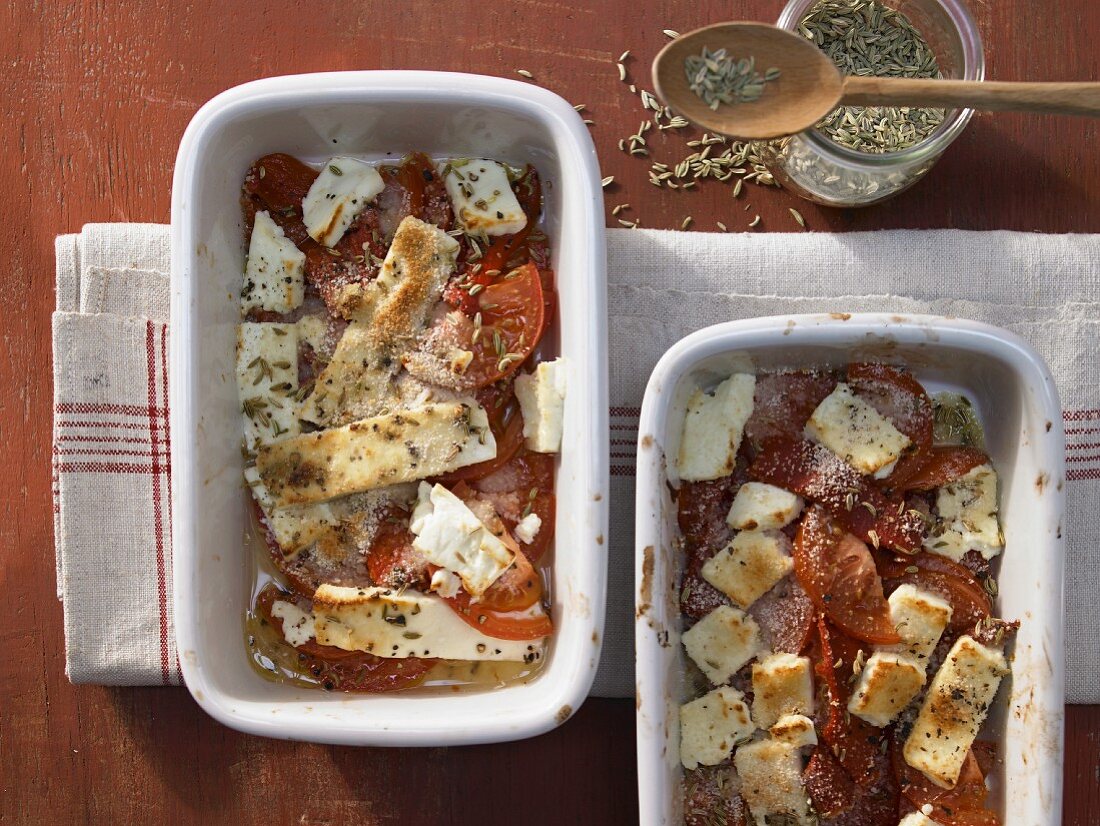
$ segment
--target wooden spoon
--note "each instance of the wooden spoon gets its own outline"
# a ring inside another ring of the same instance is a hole
[[[830,58],[803,36],[771,25],[746,21],[712,25],[692,31],[670,42],[658,55],[652,69],[657,95],[674,111],[708,131],[746,140],[770,139],[798,133],[811,128],[839,105],[963,108],[1100,116],[1100,83],[974,82],[970,81],[843,76]],[[687,57],[701,54],[704,47],[712,50],[723,49],[734,59],[754,57],[756,71],[761,74],[774,67],[780,70],[779,78],[766,84],[762,96],[756,101],[724,104],[714,111],[690,89],[685,67]]]

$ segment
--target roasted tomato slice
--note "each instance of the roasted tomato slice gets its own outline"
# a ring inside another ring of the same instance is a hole
[[[837,381],[833,374],[799,371],[768,374],[757,377],[754,395],[754,408],[744,428],[745,435],[757,453],[768,440],[778,437],[800,439],[805,424],[818,405],[836,387]]]
[[[823,612],[845,633],[858,639],[877,644],[892,644],[901,641],[891,622],[889,606],[883,594],[882,583],[870,551],[865,544],[852,534],[847,532],[820,507],[813,507],[804,516],[793,546],[794,571],[798,581],[819,610]]]
[[[539,271],[533,264],[529,263],[496,278],[477,294],[477,311],[481,316],[481,332],[473,346],[474,356],[464,375],[479,388],[514,373],[538,343],[544,328],[545,308]]]
[[[273,219],[293,242],[304,250],[311,246],[316,246],[306,231],[302,218],[302,201],[319,172],[290,155],[282,153],[274,153],[262,157],[254,162],[245,176],[242,201],[246,219],[246,231],[251,232],[256,210],[267,210]]]
[[[462,590],[455,597],[446,599],[449,605],[465,622],[488,636],[508,640],[535,640],[550,636],[553,630],[552,623],[548,615],[531,616],[527,611],[502,612],[493,610],[479,603],[472,603],[470,596]]]
[[[299,653],[299,666],[302,671],[311,674],[324,689],[354,692],[384,692],[412,687],[421,683],[435,661],[430,659],[408,658],[380,658],[365,652],[349,651],[334,647],[320,645],[311,640],[296,649]],[[281,592],[275,585],[267,585],[257,597],[255,611],[282,635],[282,621],[272,615],[271,610],[275,600],[285,600],[295,602],[306,609],[309,602]]]
[[[876,563],[887,590],[891,592],[903,583],[909,583],[918,588],[938,594],[945,598],[952,607],[951,630],[960,631],[973,628],[978,620],[989,618],[992,608],[991,597],[969,570],[963,566],[937,554],[923,552],[912,556],[883,553],[876,554]]]
[[[525,610],[540,601],[543,591],[541,578],[528,559],[522,551],[518,551],[514,563],[482,595],[478,602],[481,607],[495,612],[506,613]]]
[[[981,763],[991,750],[991,744],[979,741],[975,743],[965,760],[954,789],[944,789],[933,784],[920,771],[909,766],[904,760],[903,751],[904,738],[899,731],[895,731],[891,752],[893,771],[903,796],[915,811],[929,804],[933,810],[929,817],[945,826],[999,826],[1000,820],[994,813],[985,808],[988,792]]]
[[[878,363],[851,363],[847,371],[847,381],[860,397],[877,409],[879,413],[891,421],[897,429],[908,437],[918,449],[923,450],[931,446],[933,435],[934,414],[932,402],[921,384],[910,373],[891,366]]]
[[[903,501],[888,498],[873,486],[857,471],[825,447],[808,441],[780,438],[771,439],[749,469],[749,475],[754,479],[785,488],[821,505],[860,539],[873,545],[914,553],[920,549],[924,531],[923,516],[906,507]]]
[[[885,483],[894,490],[914,491],[929,491],[949,484],[975,468],[989,461],[988,455],[980,449],[967,446],[946,445],[932,447],[918,456],[907,462],[898,466]]]
[[[429,576],[427,559],[413,548],[413,536],[408,528],[408,512],[396,507],[390,507],[383,516],[366,555],[366,564],[373,584],[397,588],[412,587],[418,590],[427,590]]]

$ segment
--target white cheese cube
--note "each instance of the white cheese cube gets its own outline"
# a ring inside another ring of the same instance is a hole
[[[908,814],[900,820],[898,826],[943,826],[940,822],[936,821],[919,811]]]
[[[435,403],[361,420],[342,426],[300,435],[263,446],[257,455],[257,469],[278,507],[326,501],[352,494],[440,475],[455,469],[491,459],[496,456],[496,443],[489,426],[486,411],[471,398],[454,402]]]
[[[772,738],[789,743],[797,747],[817,745],[818,741],[813,721],[807,716],[800,714],[788,714],[779,718],[770,728],[769,732]]]
[[[738,609],[724,605],[716,608],[682,635],[682,641],[687,653],[714,685],[724,684],[747,662],[753,658],[760,650],[759,628],[753,618]]]
[[[432,575],[430,582],[430,590],[445,598],[452,598],[456,596],[462,585],[462,581],[456,575],[444,568],[439,568]]]
[[[850,713],[879,728],[886,726],[917,696],[925,681],[924,664],[907,655],[894,652],[876,651],[867,660],[849,699],[847,708]]]
[[[883,649],[911,655],[924,669],[952,615],[952,608],[946,600],[934,594],[919,589],[908,582],[896,588],[888,600],[892,621],[903,643]]]
[[[812,667],[809,658],[781,652],[773,654],[754,664],[752,670],[753,694],[753,717],[758,727],[766,729],[771,728],[782,716],[794,714],[811,715],[814,707]]]
[[[804,503],[800,496],[775,486],[758,482],[747,482],[739,488],[727,517],[727,524],[735,530],[780,529],[791,523],[801,513]]]
[[[724,593],[741,608],[747,608],[792,570],[793,562],[790,555],[791,543],[787,536],[777,531],[742,531],[735,535],[728,545],[705,563],[701,570],[702,577]]]
[[[817,823],[817,817],[811,813],[807,794],[802,784],[803,763],[799,747],[785,741],[772,739],[749,743],[738,748],[734,756],[734,763],[741,782],[741,794],[756,823],[765,824],[771,816],[777,823],[782,816],[788,818],[782,822],[806,826]]]
[[[542,526],[542,522],[541,517],[537,514],[532,512],[520,520],[516,525],[514,533],[516,539],[525,544],[529,544],[533,543]]]
[[[1001,680],[1009,671],[1004,655],[999,651],[978,643],[971,636],[963,635],[953,645],[939,671],[932,680],[913,727],[903,749],[904,758],[909,765],[921,771],[930,781],[944,788],[954,788],[964,761],[993,700]]]
[[[724,686],[713,690],[703,696],[680,706],[681,763],[690,771],[701,765],[715,765],[729,758],[735,746],[750,739],[755,729],[742,693],[734,688]]]
[[[732,473],[743,434],[743,429],[753,410],[754,402],[755,376],[748,374],[736,374],[720,384],[710,395],[699,388],[691,396],[688,402],[681,439],[677,466],[679,477],[686,481],[700,481],[716,479]]]
[[[246,314],[252,308],[281,313],[286,313],[300,306],[304,299],[304,271],[306,256],[284,233],[281,227],[272,219],[267,211],[258,211],[255,216],[246,264],[242,294],[242,314]]]
[[[316,639],[318,643],[352,651],[365,651],[379,657],[394,658],[417,657],[468,660],[535,662],[543,657],[545,640],[506,640],[487,636],[467,623],[440,597],[408,590],[400,591],[379,587],[357,588],[323,584],[315,591],[313,610]],[[544,616],[540,603],[536,603],[528,612],[532,616]]]
[[[283,637],[292,647],[299,647],[315,637],[315,626],[312,614],[307,613],[291,602],[277,600],[272,605],[271,612],[272,616],[281,620]]]
[[[433,564],[450,571],[460,578],[467,593],[478,597],[494,583],[514,561],[515,554],[477,518],[461,499],[440,484],[433,486],[423,481],[419,488],[419,501],[412,514],[410,530],[415,536],[413,547],[421,552]]]
[[[806,436],[829,449],[863,474],[874,474],[895,462],[911,444],[911,440],[901,432],[872,406],[854,394],[848,384],[840,383],[833,392],[820,403],[805,426]]]
[[[998,518],[998,481],[996,471],[987,463],[974,468],[965,475],[937,491],[937,508],[940,520],[924,541],[924,549],[958,561],[971,549],[978,550],[984,558],[990,559],[999,554],[1004,546]]]
[[[561,357],[552,361],[539,363],[532,373],[517,375],[514,385],[515,394],[519,402],[523,421],[523,431],[527,447],[535,452],[555,453],[560,450],[563,431],[564,401],[566,390],[566,374],[565,365]]]
[[[244,429],[246,448],[252,451],[263,445],[296,435],[300,432],[297,414],[298,405],[294,397],[298,389],[297,352],[297,332],[295,324],[259,323],[244,322],[237,327],[237,376],[239,395],[244,413]]]
[[[357,159],[345,157],[335,157],[326,162],[303,200],[303,218],[308,234],[317,242],[327,247],[334,247],[361,211],[383,191],[384,183],[378,171],[372,166]]]
[[[497,162],[483,159],[452,160],[440,167],[457,221],[467,234],[496,236],[517,233],[527,225],[527,218],[512,189],[505,166]]]
[[[253,465],[244,470],[245,479],[261,509],[270,528],[285,556],[291,557],[301,550],[312,545],[338,528],[339,520],[328,503],[278,508]]]

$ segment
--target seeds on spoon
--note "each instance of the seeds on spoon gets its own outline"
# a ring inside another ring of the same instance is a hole
[[[726,49],[711,50],[704,46],[701,55],[691,55],[685,61],[685,69],[690,89],[715,112],[722,104],[747,103],[757,101],[763,94],[767,83],[775,81],[781,74],[778,68],[769,68],[762,75],[755,70],[755,57],[737,59],[728,55]]]

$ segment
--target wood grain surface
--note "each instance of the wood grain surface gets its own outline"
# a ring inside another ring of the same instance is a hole
[[[0,363],[0,443],[5,467],[0,492],[0,590],[6,598],[0,639],[0,823],[256,823],[273,824],[630,823],[636,816],[632,701],[590,701],[563,728],[525,743],[447,750],[360,750],[275,742],[239,735],[206,718],[184,690],[74,687],[65,678],[60,604],[55,600],[50,490],[52,238],[90,221],[168,221],[170,177],[179,136],[196,109],[213,94],[243,81],[269,75],[332,69],[435,68],[512,76],[521,67],[537,82],[586,107],[606,174],[615,176],[607,204],[630,203],[627,215],[649,227],[678,227],[690,215],[693,229],[744,228],[752,214],[763,216],[758,230],[796,230],[787,207],[798,206],[812,230],[945,227],[1066,232],[1100,232],[1098,122],[1010,115],[980,115],[925,181],[889,204],[860,211],[826,211],[784,193],[750,186],[736,203],[728,187],[710,181],[689,192],[658,190],[647,182],[648,162],[615,149],[643,119],[639,101],[618,79],[613,60],[628,47],[631,78],[648,88],[648,62],[664,42],[662,28],[682,30],[729,18],[775,20],[778,0],[609,0],[589,3],[549,0],[325,3],[284,0],[249,3],[147,0],[52,3],[11,0],[0,8],[0,56],[3,60],[0,203],[0,312],[4,357]],[[1100,80],[1100,5],[1092,0],[969,0],[986,42],[988,76],[999,80]],[[1065,824],[1100,823],[1100,707],[1070,707],[1067,716]],[[685,135],[663,132],[649,142],[654,159],[675,162],[685,153]]]

